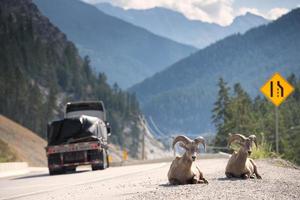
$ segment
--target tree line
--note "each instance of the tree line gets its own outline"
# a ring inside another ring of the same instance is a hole
[[[220,78],[218,84],[218,96],[212,111],[212,119],[216,129],[215,146],[227,146],[228,133],[240,133],[246,135],[255,134],[258,138],[261,144],[268,145],[270,151],[275,151],[275,106],[265,98],[260,95],[253,98],[243,89],[240,83],[237,83],[230,87],[223,78]],[[300,78],[293,74],[286,79],[295,88],[294,92],[282,103],[278,109],[279,117],[279,154],[284,158],[294,162],[300,165],[300,82]]]

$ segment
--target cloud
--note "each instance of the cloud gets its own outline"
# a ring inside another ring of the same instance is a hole
[[[156,7],[163,7],[171,9],[180,12],[190,19],[199,20],[212,23],[217,23],[223,25],[227,25],[231,23],[234,17],[233,12],[232,5],[234,0],[81,0],[93,4],[101,2],[109,2],[114,5],[122,7],[126,9],[130,8],[139,9],[146,9]]]
[[[259,8],[253,7],[241,7],[236,10],[233,9],[233,5],[237,0],[82,0],[82,1],[93,4],[103,2],[108,2],[114,5],[127,9],[131,8],[136,9],[147,9],[155,7],[163,7],[171,9],[179,12],[185,15],[188,19],[199,20],[211,23],[216,23],[225,26],[230,24],[237,15],[243,15],[248,12],[258,15],[271,20],[274,20],[281,16],[289,11],[287,8],[282,8],[278,7],[274,8],[271,8],[267,11],[262,12]]]
[[[283,8],[274,8],[270,10],[267,14],[268,18],[274,20],[289,12],[289,9]]]
[[[237,13],[237,15],[243,15],[249,12],[253,14],[261,16],[267,19],[274,20],[275,20],[290,11],[286,8],[273,8],[266,13],[263,13],[256,8],[250,8],[242,7],[242,9],[241,7]]]

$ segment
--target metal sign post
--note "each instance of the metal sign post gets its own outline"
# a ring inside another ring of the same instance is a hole
[[[260,89],[263,94],[275,105],[275,134],[276,152],[278,155],[279,151],[279,133],[278,120],[279,116],[278,109],[279,106],[294,90],[293,86],[288,83],[279,73],[275,73]]]
[[[279,139],[278,124],[278,106],[275,106],[275,135],[276,133],[275,137],[276,139],[275,138],[276,142],[276,152],[278,155],[279,151]]]

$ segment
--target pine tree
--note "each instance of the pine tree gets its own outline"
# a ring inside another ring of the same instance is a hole
[[[214,107],[212,111],[213,113],[212,118],[217,130],[217,134],[215,144],[216,145],[224,146],[226,144],[227,134],[229,134],[224,131],[224,125],[228,119],[228,112],[229,96],[229,92],[230,88],[228,87],[226,82],[221,78],[220,77],[218,84],[219,89],[218,94],[218,98],[216,102],[214,103]]]
[[[263,133],[264,138],[273,151],[275,150],[275,135],[274,137],[275,129],[275,112],[274,105],[269,102],[266,98],[262,98],[258,95],[253,101],[250,97],[242,88],[240,84],[235,84],[233,95],[229,96],[227,91],[230,89],[224,91],[224,80],[220,80],[219,85],[219,95],[213,111],[213,118],[217,129],[216,144],[217,145],[225,146],[229,132],[235,132],[243,134],[243,135],[256,134],[258,141],[262,140],[261,133]],[[283,157],[296,163],[300,164],[300,160],[299,156],[300,152],[300,133],[299,135],[300,127],[300,80],[295,75],[291,75],[287,80],[293,85],[295,89],[294,93],[280,105],[279,112],[279,131],[280,135],[279,152]],[[227,99],[227,103],[224,105],[224,99]],[[224,98],[224,94],[228,94],[226,98]]]
[[[250,97],[243,89],[239,83],[238,83],[234,85],[234,94],[230,101],[230,102],[228,110],[229,114],[229,120],[227,123],[227,131],[231,132],[235,132],[239,133],[240,132],[246,135],[248,135],[253,132],[252,127],[254,126],[252,126],[254,119],[252,108],[252,102]]]

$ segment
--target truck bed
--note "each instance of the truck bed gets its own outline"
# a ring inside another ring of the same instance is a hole
[[[100,144],[99,142],[95,141],[91,142],[85,142],[61,145],[47,146],[46,149],[48,160],[48,166],[51,170],[52,169],[71,166],[77,166],[82,165],[97,164],[103,162],[100,158],[101,156],[100,152],[101,153],[104,149]]]

